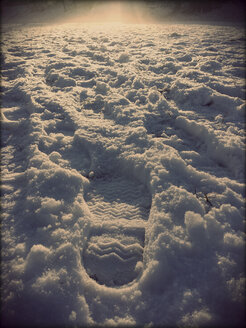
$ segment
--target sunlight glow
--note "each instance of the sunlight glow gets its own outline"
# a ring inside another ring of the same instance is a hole
[[[146,8],[143,3],[139,2],[131,1],[104,1],[100,2],[95,2],[89,12],[85,13],[81,13],[80,16],[74,17],[74,20],[82,22],[90,23],[114,23],[118,24],[127,23],[153,23],[153,18],[152,20]]]

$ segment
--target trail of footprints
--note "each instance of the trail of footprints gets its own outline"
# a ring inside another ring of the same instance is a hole
[[[82,252],[82,263],[89,276],[100,284],[110,287],[116,287],[123,286],[132,282],[141,274],[145,239],[145,225],[148,219],[151,205],[151,196],[146,186],[134,178],[119,174],[120,171],[113,170],[111,174],[101,174],[98,176],[90,177],[90,183],[85,192],[84,197],[91,213],[91,228],[86,247]],[[87,176],[90,171],[91,159],[89,146],[83,146],[83,149],[73,149],[61,150],[62,157],[68,160],[71,166]],[[56,124],[55,128],[63,134],[65,133],[63,125],[59,126]],[[78,161],[78,152],[81,152],[80,164]],[[43,152],[52,151],[47,149],[42,149]],[[76,148],[76,144],[72,145]]]
[[[132,282],[141,274],[145,241],[145,225],[148,219],[151,205],[151,196],[146,186],[139,182],[138,180],[121,175],[114,171],[110,176],[106,175],[92,178],[84,196],[92,216],[91,228],[86,247],[82,252],[82,263],[89,276],[100,284],[110,287],[118,287],[126,285]],[[84,108],[86,115],[93,119],[101,119],[100,113],[94,113],[93,109],[88,109]],[[83,162],[90,162],[89,150],[84,149],[83,154]],[[64,127],[62,123],[60,127],[56,124],[55,128],[64,133]],[[71,166],[75,164],[72,158],[70,158]]]

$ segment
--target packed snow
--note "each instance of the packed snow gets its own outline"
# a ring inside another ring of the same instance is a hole
[[[244,124],[245,106],[245,40],[244,29],[240,27],[191,24],[103,24],[76,23],[55,25],[5,25],[2,32],[2,102],[1,107],[2,167],[2,324],[7,327],[11,325],[36,326],[134,325],[196,327],[221,325],[238,326],[244,324],[245,288],[244,256],[245,250],[245,144]]]

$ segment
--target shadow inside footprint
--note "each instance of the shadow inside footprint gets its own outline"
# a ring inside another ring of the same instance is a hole
[[[145,231],[145,224],[148,219],[151,203],[151,197],[147,187],[135,179],[121,176],[106,176],[101,178],[96,178],[92,180],[85,196],[85,200],[92,214],[92,231],[83,254],[83,262],[88,275],[100,284],[112,287],[122,286],[131,282],[138,276],[141,271],[143,258]]]
[[[141,268],[137,263],[142,262],[144,242],[144,230],[135,234],[131,233],[124,234],[111,231],[100,235],[92,235],[89,240],[86,250],[84,253],[84,264],[89,276],[101,284],[111,287],[124,285],[134,280],[138,275]]]

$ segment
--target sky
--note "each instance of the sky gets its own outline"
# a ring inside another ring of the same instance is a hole
[[[244,13],[245,9],[244,1],[240,0],[233,1],[229,0],[223,1],[211,1],[177,0],[173,1],[169,0],[159,1],[150,0],[140,1],[124,1],[110,0],[112,1],[94,0],[81,1],[79,0],[35,0],[28,0],[30,1],[18,0],[14,1],[6,0],[2,2],[2,23],[18,23],[63,22],[108,22],[131,23],[161,23],[177,21],[189,21],[238,22],[245,22],[245,17]]]

